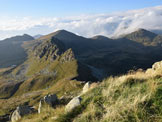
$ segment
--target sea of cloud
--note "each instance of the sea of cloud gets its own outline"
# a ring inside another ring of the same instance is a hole
[[[134,10],[105,14],[88,15],[84,15],[68,17],[61,17],[37,18],[27,17],[21,18],[17,17],[10,19],[12,18],[6,18],[0,17],[0,39],[2,39],[8,37],[25,33],[32,35],[43,34],[47,34],[57,30],[64,29],[72,32],[79,35],[87,37],[91,37],[97,35],[104,35],[110,37],[118,37],[118,36],[132,32],[140,28],[142,28],[150,30],[162,30],[162,6],[155,6],[157,7],[143,8],[145,9]]]

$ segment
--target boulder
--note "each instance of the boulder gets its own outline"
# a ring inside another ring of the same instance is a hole
[[[74,98],[66,105],[65,110],[67,112],[73,111],[72,110],[80,105],[81,105],[81,98],[80,97],[76,97]]]
[[[42,105],[43,104],[47,104],[51,106],[52,108],[58,101],[58,99],[56,94],[50,95],[51,94],[44,96],[44,98],[40,100],[38,109],[38,113],[41,113]]]
[[[157,62],[153,64],[152,69],[155,70],[162,69],[162,61],[158,62]]]
[[[44,97],[44,102],[51,106],[53,106],[58,100],[57,95],[56,94],[50,95],[51,94],[47,95]]]
[[[32,113],[32,109],[28,106],[18,106],[14,112],[12,113],[11,118],[11,122],[15,122],[22,118],[23,116],[28,114]]]
[[[83,90],[82,92],[85,93],[90,89],[90,83],[88,82],[84,85]]]

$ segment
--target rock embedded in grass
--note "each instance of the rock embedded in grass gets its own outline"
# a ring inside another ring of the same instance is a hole
[[[14,112],[12,113],[11,118],[11,122],[15,122],[22,118],[22,117],[31,113],[32,113],[32,108],[28,106],[18,106]]]
[[[82,92],[85,93],[90,89],[90,82],[88,82],[84,85],[83,90]]]
[[[70,112],[71,111],[77,107],[81,105],[81,97],[76,97],[74,98],[66,105],[65,110],[66,112]]]
[[[46,104],[50,105],[52,108],[56,103],[57,105],[58,99],[58,98],[56,94],[51,94],[44,96],[44,98],[40,100],[38,109],[38,113],[41,113],[42,105],[43,104],[45,103]]]

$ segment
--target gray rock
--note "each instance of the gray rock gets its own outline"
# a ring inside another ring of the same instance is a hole
[[[71,111],[80,105],[81,105],[81,98],[80,97],[76,97],[74,98],[66,105],[65,110],[66,112],[70,112]]]
[[[83,90],[82,92],[85,93],[90,89],[90,83],[88,82],[84,85]]]
[[[51,94],[44,96],[44,98],[40,100],[38,109],[38,113],[41,113],[42,105],[43,104],[47,104],[51,106],[52,107],[58,102],[58,98],[56,94],[50,95]]]
[[[18,106],[14,112],[12,113],[11,118],[11,122],[15,122],[22,118],[23,116],[28,114],[32,113],[32,109],[28,106]]]
[[[41,112],[42,104],[42,100],[40,100],[38,110],[39,115]]]
[[[61,63],[69,62],[75,60],[75,57],[73,52],[71,48],[67,50],[62,56],[60,62],[61,60]]]
[[[57,94],[52,94],[54,95],[46,95],[44,98],[44,102],[50,105],[51,106],[53,106],[58,100],[57,96],[55,95]]]
[[[40,43],[34,47],[34,55],[39,59],[44,57],[46,60],[49,59],[52,61],[56,60],[59,56],[61,56],[65,50],[65,46],[64,43],[57,39],[58,38],[53,37],[49,40],[43,41],[44,42]]]

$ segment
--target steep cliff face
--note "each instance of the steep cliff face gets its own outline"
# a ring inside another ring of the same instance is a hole
[[[40,59],[43,58],[47,59],[46,60],[50,58],[50,60],[54,60],[58,57],[65,52],[65,47],[63,43],[59,40],[53,37],[54,38],[49,39],[51,40],[44,41],[40,44],[34,48],[34,55]]]
[[[61,63],[64,63],[70,61],[74,61],[75,60],[75,56],[74,53],[71,48],[69,49],[66,51],[64,51],[66,52],[62,54],[60,59]]]

